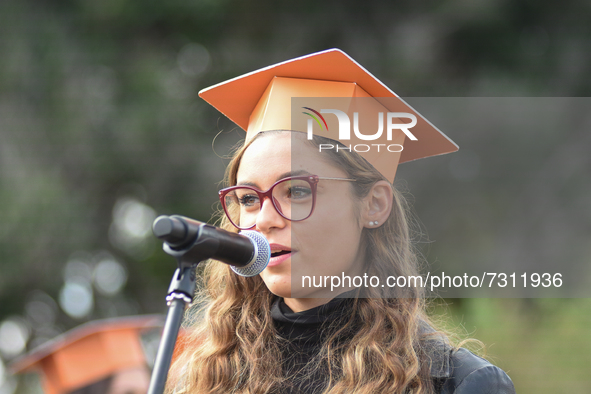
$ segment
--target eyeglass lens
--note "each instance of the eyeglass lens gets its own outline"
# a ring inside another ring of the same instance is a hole
[[[281,215],[287,219],[295,221],[307,218],[310,214],[313,208],[313,202],[314,198],[311,185],[306,180],[292,179],[288,178],[278,183],[273,187],[271,195],[273,204],[275,208]],[[261,207],[260,195],[256,191],[251,188],[245,187],[235,189],[225,196],[226,211],[234,224],[243,229],[252,227],[255,223]]]

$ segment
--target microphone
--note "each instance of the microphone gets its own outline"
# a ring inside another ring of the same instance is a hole
[[[217,260],[229,265],[236,274],[247,277],[255,276],[264,270],[269,262],[271,253],[269,244],[265,237],[256,231],[248,230],[242,231],[238,234],[227,231],[205,223],[177,215],[171,216],[160,216],[153,222],[153,232],[156,237],[164,241],[164,250],[171,255],[179,254],[177,252],[198,248],[198,262],[209,258]]]

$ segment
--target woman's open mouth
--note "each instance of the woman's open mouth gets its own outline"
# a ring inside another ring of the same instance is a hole
[[[291,251],[287,250],[282,250],[280,251],[279,251],[271,253],[271,257],[277,257],[286,254],[291,253]]]
[[[290,248],[282,245],[276,244],[271,244],[271,257],[268,266],[274,266],[279,264],[291,257],[292,252]]]

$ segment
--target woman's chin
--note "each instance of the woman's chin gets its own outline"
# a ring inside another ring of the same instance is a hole
[[[291,288],[289,287],[283,287],[275,286],[277,287],[271,286],[272,287],[267,286],[270,292],[279,297],[286,298],[291,298]]]
[[[295,299],[300,298],[322,298],[322,294],[315,292],[310,289],[294,288],[290,284],[284,285],[272,284],[266,283],[268,288],[270,292],[279,297],[286,298],[291,298]],[[334,296],[331,297],[329,293],[328,295],[324,295],[324,297],[333,298]]]
[[[301,279],[296,279],[291,272],[288,273],[283,270],[277,271],[273,269],[265,269],[260,275],[261,278],[270,292],[277,296],[285,298],[307,298],[314,297],[315,294],[321,293],[319,289],[299,286]],[[293,282],[294,278],[297,282]]]

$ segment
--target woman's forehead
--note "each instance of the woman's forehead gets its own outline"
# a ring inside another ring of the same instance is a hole
[[[253,180],[248,178],[266,176],[270,177],[289,172],[304,170],[311,174],[325,176],[335,176],[344,173],[330,163],[317,152],[316,148],[303,139],[293,133],[284,132],[259,135],[245,151],[241,159],[237,177],[238,182]]]

